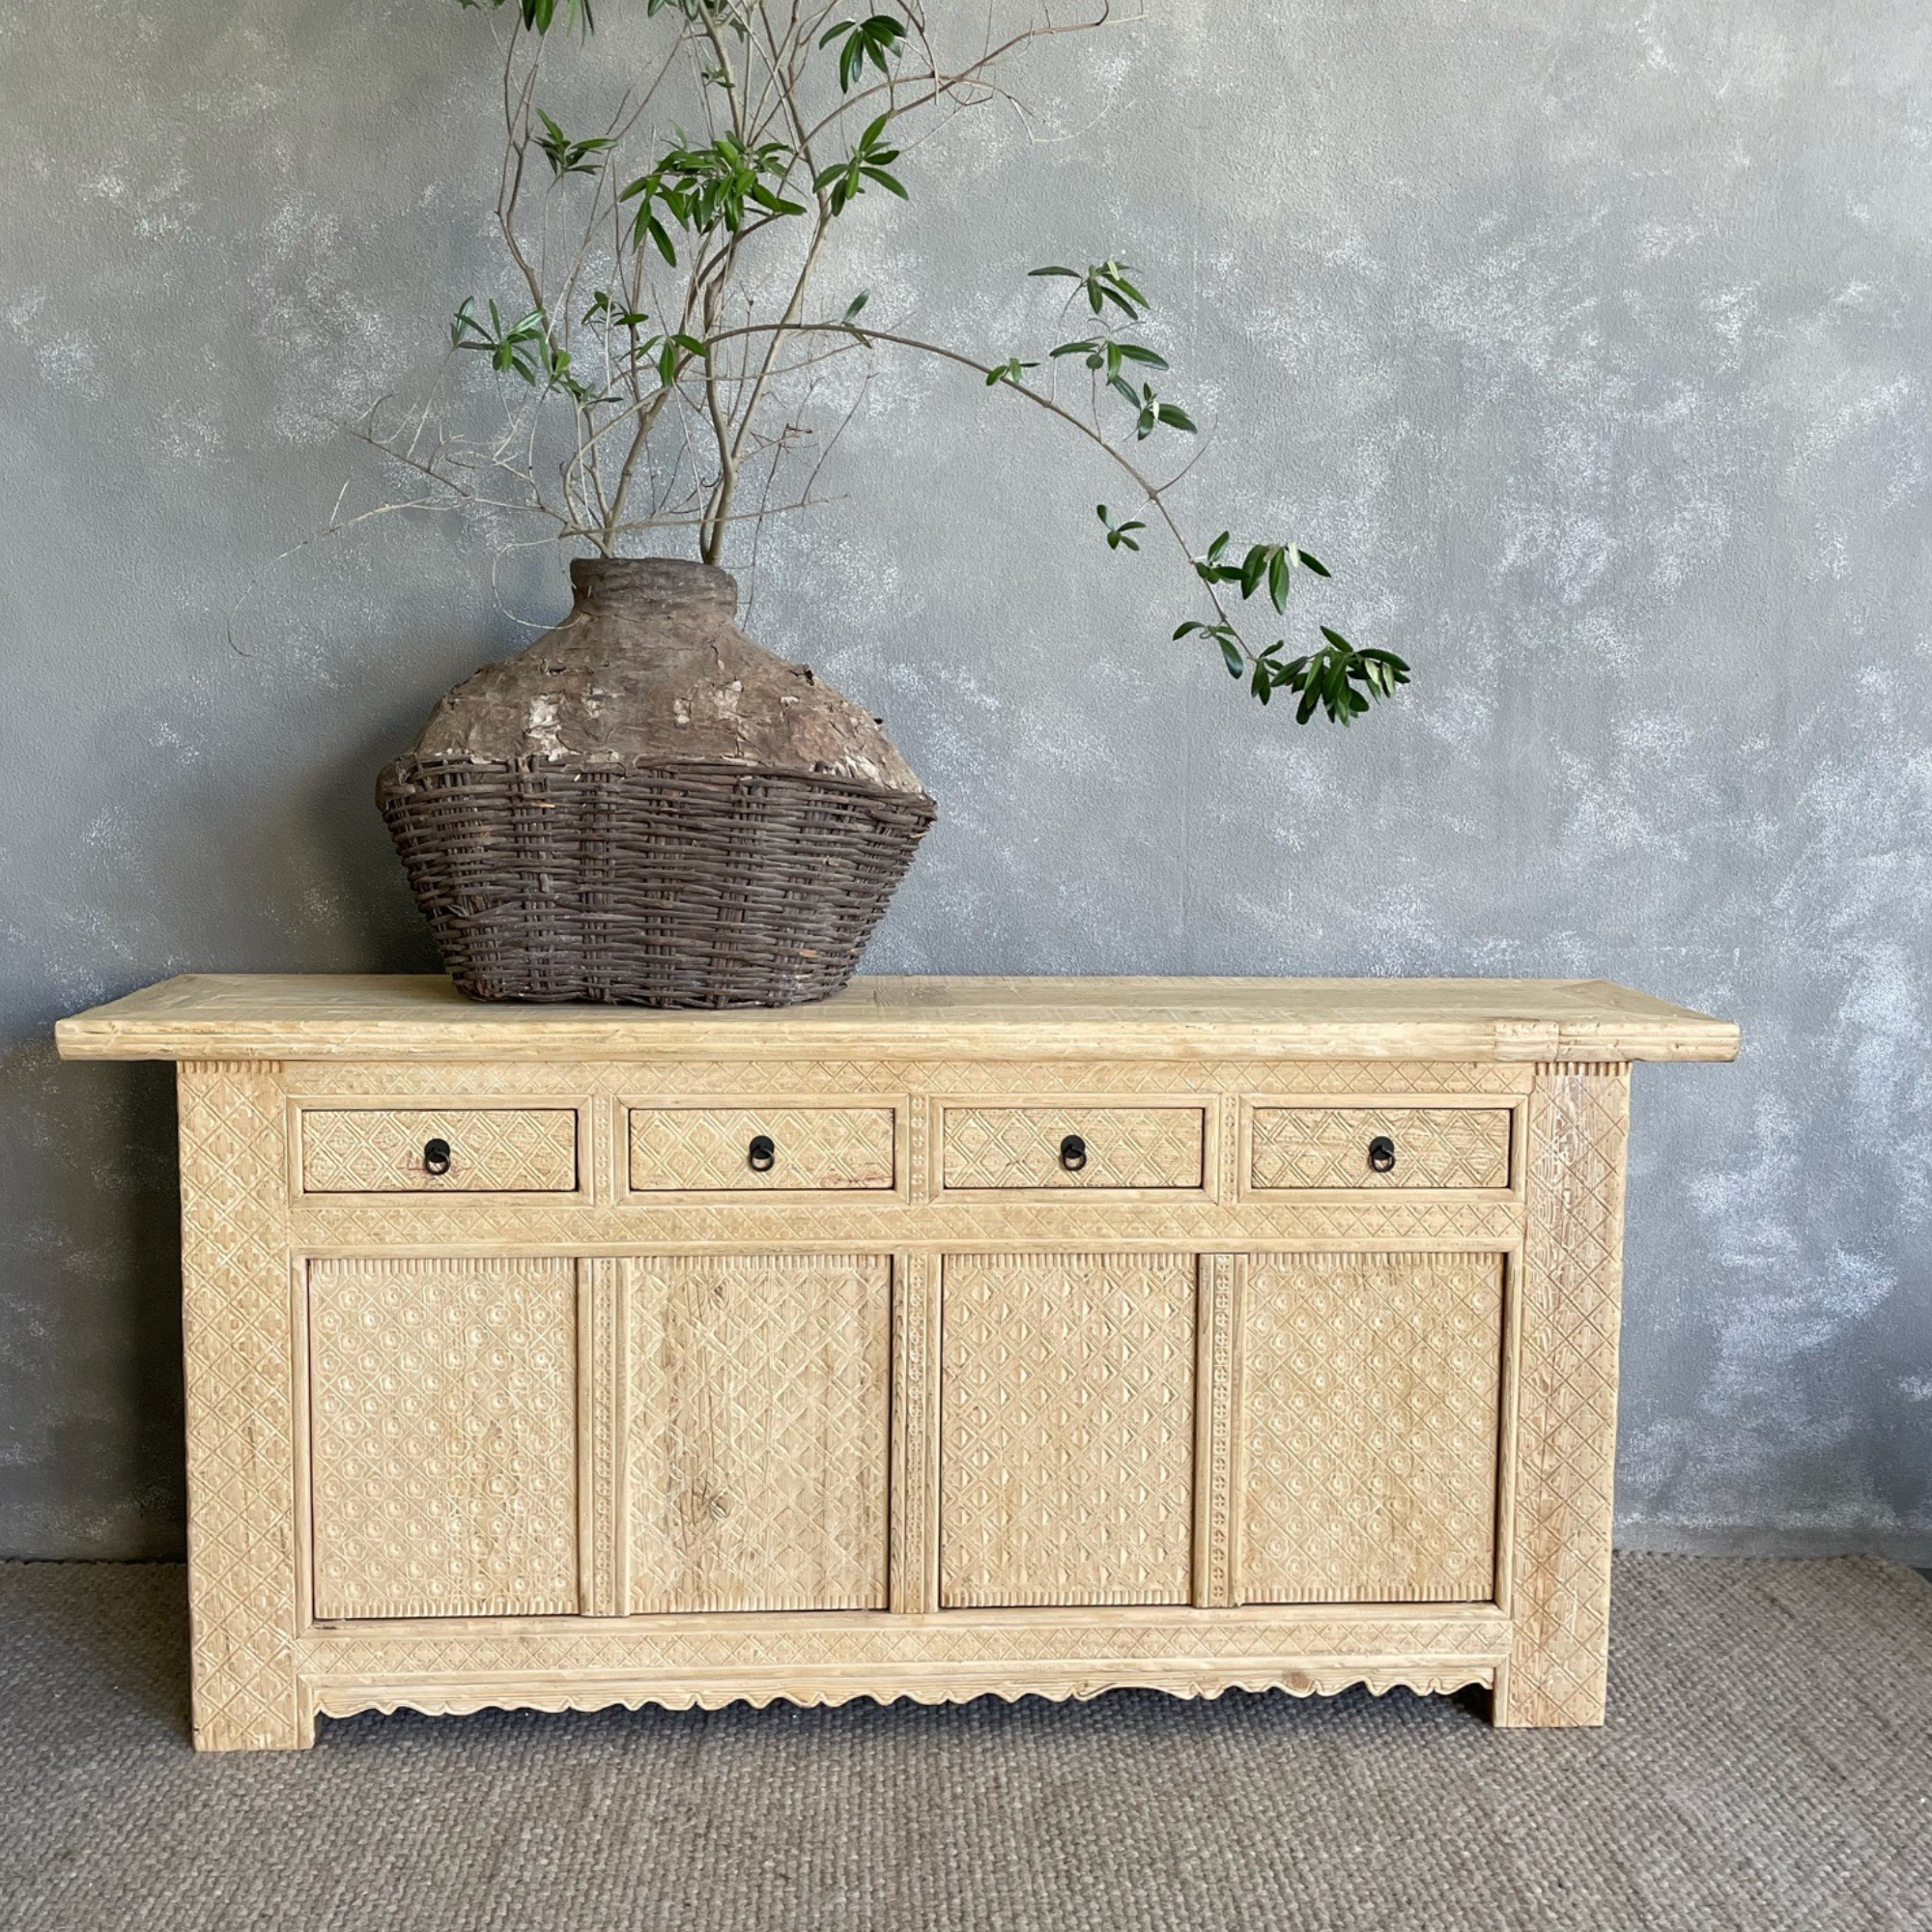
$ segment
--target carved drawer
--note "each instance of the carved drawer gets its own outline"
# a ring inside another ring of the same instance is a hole
[[[632,1108],[629,1114],[629,1175],[633,1191],[769,1189],[776,1190],[889,1190],[895,1183],[895,1117],[893,1108],[790,1108],[786,1109]]]
[[[1199,1189],[1204,1181],[1205,1114],[1200,1107],[1048,1107],[944,1108],[942,1180],[948,1189],[1022,1189],[1059,1187]]]
[[[1317,1109],[1258,1107],[1252,1117],[1250,1185],[1259,1190],[1375,1187],[1438,1189],[1506,1188],[1511,1182],[1512,1113],[1508,1108]]]
[[[375,1109],[304,1109],[300,1120],[301,1185],[304,1193],[497,1192],[570,1193],[578,1188],[577,1114],[573,1108],[461,1108],[435,1110]]]

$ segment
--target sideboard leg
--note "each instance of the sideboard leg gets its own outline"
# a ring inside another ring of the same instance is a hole
[[[1497,1675],[1492,1713],[1499,1726],[1597,1725],[1605,1719],[1629,1078],[1627,1065],[1540,1065],[1529,1102],[1526,1235],[1519,1282],[1519,1345],[1508,1590],[1514,1628],[1512,1655]]]
[[[194,1743],[201,1749],[297,1748],[313,1741],[313,1719],[298,1691],[296,1654],[298,1556],[294,1457],[293,1321],[287,1240],[286,1122],[277,1066],[264,1064],[183,1063],[178,1083],[182,1155],[184,1323],[188,1455],[188,1544]]]
[[[252,1728],[242,1728],[218,1707],[209,1713],[210,1721],[203,1722],[204,1700],[201,1691],[205,1665],[198,1651],[194,1662],[196,1690],[193,1742],[196,1751],[283,1750],[307,1750],[316,1744],[315,1714],[298,1701],[282,1723],[267,1723],[257,1719]]]

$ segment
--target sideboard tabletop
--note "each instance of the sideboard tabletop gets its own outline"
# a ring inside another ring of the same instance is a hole
[[[861,976],[837,996],[804,1007],[714,1011],[476,1003],[458,994],[444,976],[181,975],[58,1023],[59,1052],[72,1060],[284,1061],[434,1058],[447,1060],[648,1059],[666,1055],[923,1051],[1024,1057],[1049,1045],[1055,1055],[1128,1053],[1177,1059],[1242,1053],[1294,1059],[1447,1059],[1512,1062],[1723,1061],[1737,1056],[1736,1025],[1601,980],[947,977]]]

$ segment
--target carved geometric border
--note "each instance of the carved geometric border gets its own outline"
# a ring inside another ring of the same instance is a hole
[[[939,1516],[938,1486],[940,1309],[938,1265],[929,1256],[901,1254],[894,1263],[894,1374],[892,1435],[890,1607],[896,1614],[921,1614],[938,1609]]]
[[[1394,1099],[1412,1094],[1523,1094],[1529,1088],[1533,1068],[1522,1063],[1244,1059],[1037,1060],[687,1060],[668,1057],[649,1062],[647,1074],[635,1063],[583,1060],[562,1063],[518,1062],[302,1063],[294,1069],[300,1095],[436,1096],[576,1094],[588,1084],[600,1095],[648,1092],[652,1099],[885,1095],[922,1091],[960,1097],[1097,1095],[1211,1096],[1227,1093]]]
[[[1224,1252],[1203,1255],[1200,1262],[1196,1387],[1195,1514],[1193,1602],[1200,1607],[1221,1607],[1234,1605],[1236,1428],[1235,1390],[1239,1361],[1237,1281],[1243,1259]]]
[[[582,1254],[819,1246],[837,1250],[916,1247],[930,1252],[1065,1247],[1076,1249],[1358,1245],[1452,1249],[1513,1245],[1520,1235],[1521,1208],[1512,1200],[1399,1201],[1369,1195],[1359,1200],[1300,1203],[1278,1200],[1221,1206],[1193,1195],[1111,1197],[1105,1204],[1070,1192],[1049,1200],[944,1198],[926,1205],[876,1201],[854,1194],[723,1204],[685,1202],[652,1210],[639,1207],[561,1208],[478,1200],[467,1206],[411,1196],[382,1206],[326,1205],[312,1197],[294,1212],[295,1238],[307,1251],[472,1252],[551,1250]]]
[[[1509,1619],[1496,1609],[1459,1607],[1435,1613],[1402,1605],[1272,1607],[1263,1610],[960,1611],[925,1616],[808,1612],[593,1619],[365,1623],[316,1628],[301,1641],[302,1673],[332,1678],[416,1676],[440,1680],[530,1674],[550,1670],[630,1676],[804,1670],[1074,1669],[1121,1662],[1209,1670],[1234,1661],[1295,1667],[1368,1660],[1499,1660],[1509,1649]]]
[[[580,1344],[580,1358],[585,1369],[580,1387],[580,1423],[582,1454],[587,1464],[587,1479],[580,1483],[580,1493],[586,1498],[580,1535],[586,1572],[584,1609],[591,1614],[616,1614],[620,1605],[617,1547],[624,1523],[619,1495],[619,1472],[624,1454],[618,1416],[619,1392],[627,1374],[619,1322],[619,1264],[609,1259],[581,1262],[579,1271],[586,1346]]]
[[[1627,1065],[1540,1065],[1529,1106],[1527,1219],[1521,1270],[1511,1600],[1516,1631],[1511,1655],[1496,1684],[1494,1721],[1504,1725],[1591,1725],[1603,1722],[1605,1703],[1624,1199],[1630,1090]]]
[[[286,1115],[275,1065],[189,1062],[178,1069],[183,1214],[182,1280],[187,1437],[189,1575],[195,1744],[202,1749],[290,1747],[305,1741],[297,1685],[298,1576],[294,1422],[294,1339],[286,1228]]]

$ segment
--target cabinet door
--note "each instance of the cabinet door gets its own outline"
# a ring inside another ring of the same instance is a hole
[[[944,1606],[1186,1604],[1190,1594],[1197,1265],[1192,1255],[1037,1255],[948,1256],[942,1270],[941,1571]]]
[[[580,1608],[577,1504],[577,1300],[574,1266],[568,1260],[351,1260],[314,1261],[308,1279],[314,1605],[318,1618],[569,1613]]]
[[[639,1258],[626,1264],[628,1348],[628,1608],[634,1612],[884,1608],[887,1604],[891,1266],[885,1256],[755,1256]]]
[[[1248,1262],[1241,1318],[1241,1486],[1240,1599],[1248,1603],[1481,1601],[1493,1597],[1504,1261],[1494,1254],[1257,1255]]]

